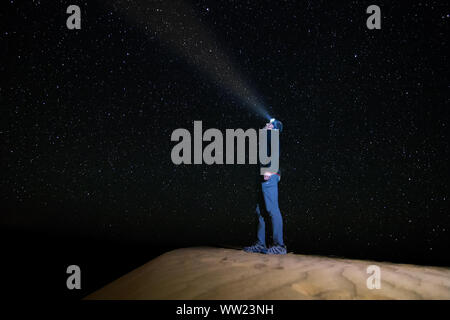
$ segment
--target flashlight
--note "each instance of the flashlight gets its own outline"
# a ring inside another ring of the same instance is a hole
[[[271,118],[270,121],[270,123],[273,123],[275,120],[275,118]]]

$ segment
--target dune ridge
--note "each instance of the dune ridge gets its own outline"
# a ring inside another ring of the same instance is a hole
[[[450,299],[450,268],[390,263],[325,257],[296,254],[278,255],[248,254],[242,251],[224,248],[196,247],[173,250],[154,259],[87,296],[86,300],[107,299],[125,300],[132,299],[223,299],[228,300],[267,299],[282,300],[301,299],[383,299]],[[370,264],[380,266],[381,289],[368,289],[367,284],[367,268]]]

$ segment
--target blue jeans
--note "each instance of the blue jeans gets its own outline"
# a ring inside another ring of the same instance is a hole
[[[280,179],[279,175],[274,174],[266,181],[261,183],[262,191],[262,198],[261,196],[261,192],[259,192],[258,203],[256,207],[256,211],[258,220],[257,237],[258,243],[265,246],[266,245],[265,236],[265,222],[264,218],[261,213],[261,206],[268,213],[271,219],[273,232],[273,244],[275,245],[284,246],[283,237],[283,225],[282,218],[278,203],[278,183]]]

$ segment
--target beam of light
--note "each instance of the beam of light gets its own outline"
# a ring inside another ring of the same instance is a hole
[[[113,0],[114,8],[126,17],[130,23],[137,24],[147,31],[156,36],[162,41],[169,44],[174,51],[200,70],[220,86],[231,93],[252,111],[268,120],[270,117],[263,103],[255,92],[239,72],[234,67],[230,60],[220,48],[215,38],[203,25],[195,10],[182,0],[175,0],[171,1],[165,0],[150,1],[138,0],[134,1],[120,0]]]

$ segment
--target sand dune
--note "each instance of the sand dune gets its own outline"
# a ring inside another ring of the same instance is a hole
[[[399,264],[292,254],[282,256],[276,255],[250,254],[239,250],[204,247],[196,247],[170,251],[154,259],[86,297],[86,299],[450,299],[450,268],[432,267]],[[380,267],[381,275],[381,289],[367,289],[367,278],[371,275],[366,272],[369,265],[376,265]]]

